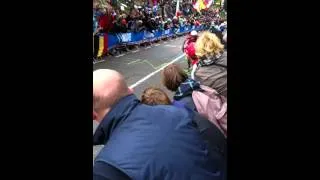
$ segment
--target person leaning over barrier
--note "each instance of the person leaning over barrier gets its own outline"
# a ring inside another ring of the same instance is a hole
[[[204,32],[197,40],[195,45],[196,55],[198,56],[199,60],[198,66],[195,72],[195,80],[200,82],[202,84],[210,87],[225,97],[227,97],[227,52],[224,47],[221,43],[219,38],[214,34],[209,32]]]
[[[193,121],[197,124],[197,128],[201,134],[202,139],[205,141],[208,146],[210,150],[210,152],[216,152],[225,157],[226,157],[227,147],[226,148],[227,145],[226,140],[224,136],[221,132],[219,128],[210,122],[206,118],[202,116],[197,112],[193,110],[192,111],[192,107],[188,107],[183,105],[183,103],[178,104],[177,102],[171,102],[168,96],[162,89],[151,87],[149,87],[143,91],[141,98],[141,103],[153,106],[160,105],[172,105],[179,108],[184,108],[194,115]]]
[[[93,117],[99,124],[93,138],[93,145],[105,144],[96,158],[93,171],[94,174],[108,174],[108,171],[104,171],[103,166],[111,165],[127,175],[132,179],[142,180],[143,179],[159,179],[172,180],[176,179],[183,180],[187,179],[196,180],[219,180],[226,179],[226,162],[224,158],[218,154],[210,151],[193,121],[193,116],[187,110],[166,105],[150,106],[142,104],[128,87],[123,76],[114,70],[102,69],[93,72]]]
[[[145,89],[142,94],[141,99],[141,103],[149,105],[170,105],[172,104],[171,101],[168,96],[162,89],[153,87],[148,87],[150,88]]]

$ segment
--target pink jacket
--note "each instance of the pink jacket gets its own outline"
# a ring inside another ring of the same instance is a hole
[[[205,117],[211,122],[217,126],[223,134],[227,137],[227,100],[224,96],[220,95],[217,91],[209,87],[201,85],[200,87],[205,91],[203,92],[197,91],[193,91],[192,96],[194,103],[199,114],[203,115]]]

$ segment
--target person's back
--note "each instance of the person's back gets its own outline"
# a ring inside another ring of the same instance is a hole
[[[200,60],[200,64],[198,69],[195,72],[195,80],[201,82],[201,84],[212,88],[216,90],[222,95],[226,97],[227,97],[227,53],[225,50],[220,57],[216,58],[217,57],[210,57],[213,59],[204,59],[206,60],[214,62],[211,64],[206,64],[202,62],[205,62]]]
[[[222,132],[218,127],[203,116],[198,113],[194,102],[193,101],[192,95],[188,95],[181,98],[177,101],[175,100],[171,102],[166,92],[159,88],[149,87],[144,90],[141,96],[141,103],[148,105],[154,106],[161,105],[172,105],[179,108],[183,108],[187,110],[193,116],[192,120],[197,126],[197,128],[200,133],[203,140],[205,141],[209,148],[209,152],[216,152],[220,153],[224,157],[226,157],[227,147],[226,140]]]
[[[99,126],[94,137],[95,144],[105,143],[105,146],[97,157],[95,162],[105,162],[110,164],[124,172],[133,179],[225,179],[225,159],[221,157],[219,153],[208,153],[208,148],[206,144],[202,139],[192,120],[192,116],[185,110],[170,106],[158,105],[160,106],[151,106],[140,104],[139,100],[132,94],[121,99],[112,109]]]
[[[197,70],[195,72],[195,80],[200,82],[203,85],[210,87],[215,90],[223,96],[227,97],[227,53],[224,49],[224,47],[219,39],[216,35],[209,32],[204,32],[198,39],[196,43],[196,55],[200,58]]]

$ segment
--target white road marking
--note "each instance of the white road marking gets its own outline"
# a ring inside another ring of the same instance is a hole
[[[114,57],[116,57],[117,58],[125,55],[126,54],[121,54]]]
[[[154,46],[159,46],[161,44],[154,44]]]
[[[137,59],[137,60],[129,62],[128,64],[127,62],[128,65],[141,61],[141,59]]]
[[[137,50],[131,51],[133,53],[139,52],[140,50],[138,48]]]
[[[171,47],[178,47],[175,45],[171,45],[169,44],[164,46]]]
[[[93,61],[93,65],[94,64],[100,63],[105,61],[106,60],[101,60],[99,61]]]
[[[135,83],[129,86],[131,87],[128,88],[134,88],[148,79],[154,75],[162,70],[169,65],[174,63],[181,59],[181,58],[185,56],[186,55],[182,54],[180,55],[164,66],[153,72],[149,74]]]
[[[149,46],[143,49],[148,49],[152,47],[150,46]]]

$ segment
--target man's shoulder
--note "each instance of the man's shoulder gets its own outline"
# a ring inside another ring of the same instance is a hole
[[[171,116],[182,114],[183,115],[187,115],[184,113],[186,113],[185,111],[172,105],[160,105],[152,106],[141,104],[137,109],[138,113],[148,111],[146,112],[150,112],[147,114],[161,114]]]
[[[179,108],[172,105],[164,105],[150,106],[141,104],[140,106],[136,108],[134,112],[131,113],[131,118],[136,119],[134,118],[138,118],[141,120],[145,119],[146,120],[152,122],[152,124],[159,124],[157,125],[163,124],[163,126],[169,126],[169,124],[174,125],[172,124],[177,124],[182,121],[185,122],[191,121],[191,117],[188,111],[182,108]]]

